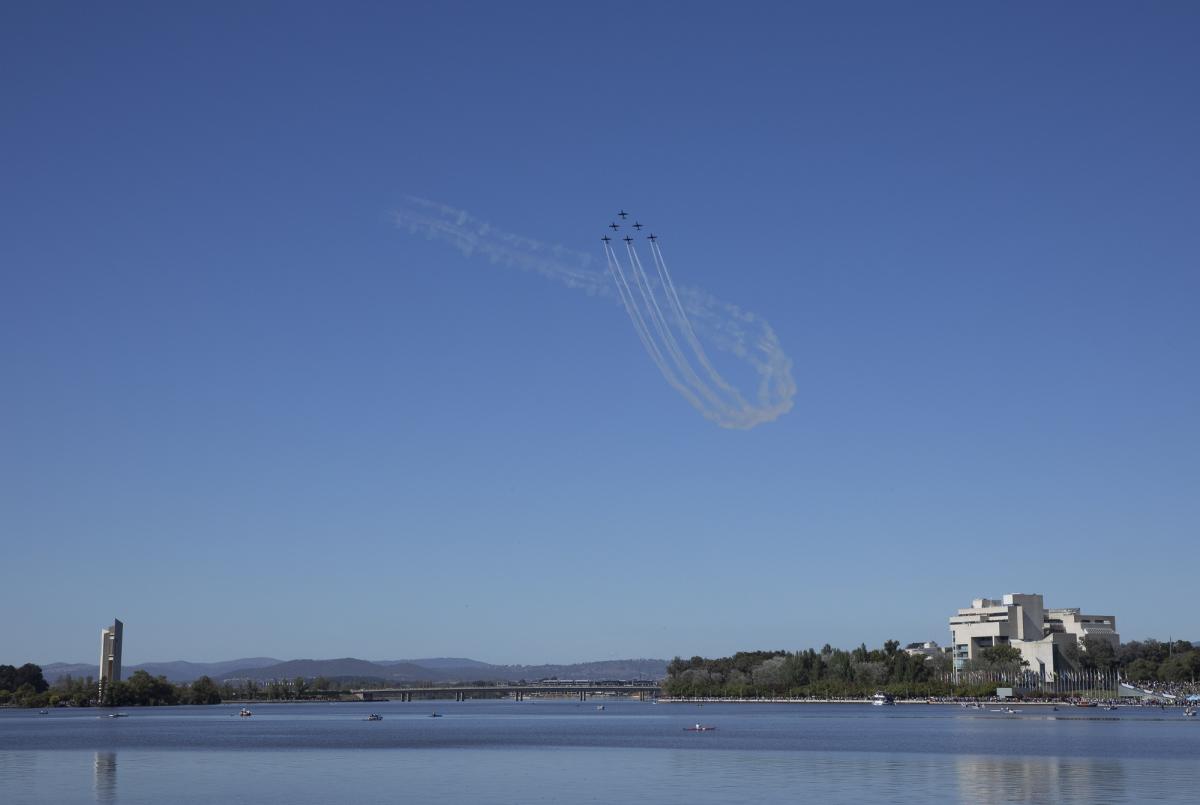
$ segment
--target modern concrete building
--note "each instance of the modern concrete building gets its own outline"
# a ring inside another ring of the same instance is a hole
[[[1041,594],[1009,594],[1000,599],[974,599],[970,608],[959,609],[949,621],[952,634],[955,669],[961,669],[967,660],[978,658],[984,649],[996,645],[1009,645],[1019,650],[1030,671],[1037,672],[1044,679],[1051,679],[1063,669],[1064,663],[1061,653],[1068,645],[1076,643],[1086,637],[1099,637],[1110,641],[1115,647],[1119,642],[1114,615],[1085,615],[1077,608],[1046,609]]]
[[[937,641],[927,641],[922,643],[920,642],[911,643],[905,646],[904,651],[910,656],[922,656],[927,659],[931,657],[935,657],[947,652],[948,650],[938,645]]]
[[[115,619],[112,626],[102,630],[101,652],[99,674],[99,695],[102,701],[107,686],[121,678],[121,665],[123,634],[123,622]]]

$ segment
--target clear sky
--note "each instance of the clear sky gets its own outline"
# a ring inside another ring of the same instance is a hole
[[[0,11],[0,596],[6,631],[0,662],[91,661],[104,624],[126,621],[126,662],[247,656],[396,658],[447,655],[527,663],[947,639],[946,617],[973,597],[1043,591],[1049,604],[1115,614],[1123,637],[1200,637],[1193,591],[1200,552],[1200,243],[1200,7],[1193,3],[220,3],[6,3]],[[704,418],[658,374],[614,295],[590,293],[397,226],[394,215],[413,196],[445,203],[499,229],[604,260],[598,238],[621,206],[659,232],[676,281],[769,321],[797,384],[790,412],[749,429],[723,428]]]

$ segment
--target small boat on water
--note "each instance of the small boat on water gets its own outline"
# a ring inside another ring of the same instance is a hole
[[[253,715],[253,714],[248,708],[242,707],[238,715],[241,717],[249,717]]]
[[[1187,707],[1184,711],[1184,717],[1194,717],[1196,714],[1196,710],[1191,707]]]
[[[382,721],[384,717],[380,714],[376,713],[371,713],[366,717],[365,721]]]
[[[895,701],[892,695],[881,692],[877,692],[872,698],[871,703],[876,706],[894,705]]]
[[[717,728],[711,725],[704,725],[697,723],[692,727],[684,728],[684,731],[697,732],[715,731]]]
[[[598,711],[604,711],[605,709],[605,705],[597,705],[595,709]]]
[[[442,714],[436,712],[432,712],[429,717],[432,718],[439,718],[443,717]]]
[[[1098,705],[1094,702],[1090,702],[1085,700],[1081,700],[1075,703],[1075,707],[1095,707]]]
[[[107,715],[107,718],[111,719],[124,718],[128,717],[128,713],[112,713]]]
[[[44,710],[38,710],[39,714],[43,715],[48,714],[48,712],[50,711],[42,709]]]

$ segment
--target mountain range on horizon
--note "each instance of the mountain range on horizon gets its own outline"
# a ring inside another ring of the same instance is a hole
[[[573,679],[660,679],[666,676],[667,661],[659,659],[625,659],[566,664],[516,665],[497,665],[466,658],[433,658],[371,661],[356,658],[279,660],[267,657],[254,657],[206,663],[185,661],[150,662],[125,666],[122,676],[126,678],[140,669],[154,676],[163,676],[175,683],[190,682],[206,675],[218,682],[226,680],[251,680],[265,682],[301,677],[310,680],[320,676],[334,681],[350,679],[394,684],[423,682],[442,683],[485,681],[490,682],[513,682],[546,678]],[[97,676],[97,664],[53,662],[42,666],[43,675],[50,684],[65,676],[80,677]]]

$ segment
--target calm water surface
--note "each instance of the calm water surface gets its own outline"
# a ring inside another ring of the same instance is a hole
[[[871,802],[1200,802],[1200,723],[1175,712],[1125,707],[1116,712],[1025,707],[1016,716],[951,706],[781,705],[606,703],[502,702],[256,705],[253,718],[237,718],[237,706],[128,709],[126,719],[101,718],[96,710],[0,711],[0,803],[16,803],[397,802],[431,803],[638,802],[671,803],[778,802],[848,803]],[[715,732],[685,732],[697,722],[717,726]],[[384,714],[383,722],[364,721],[370,710]]]

